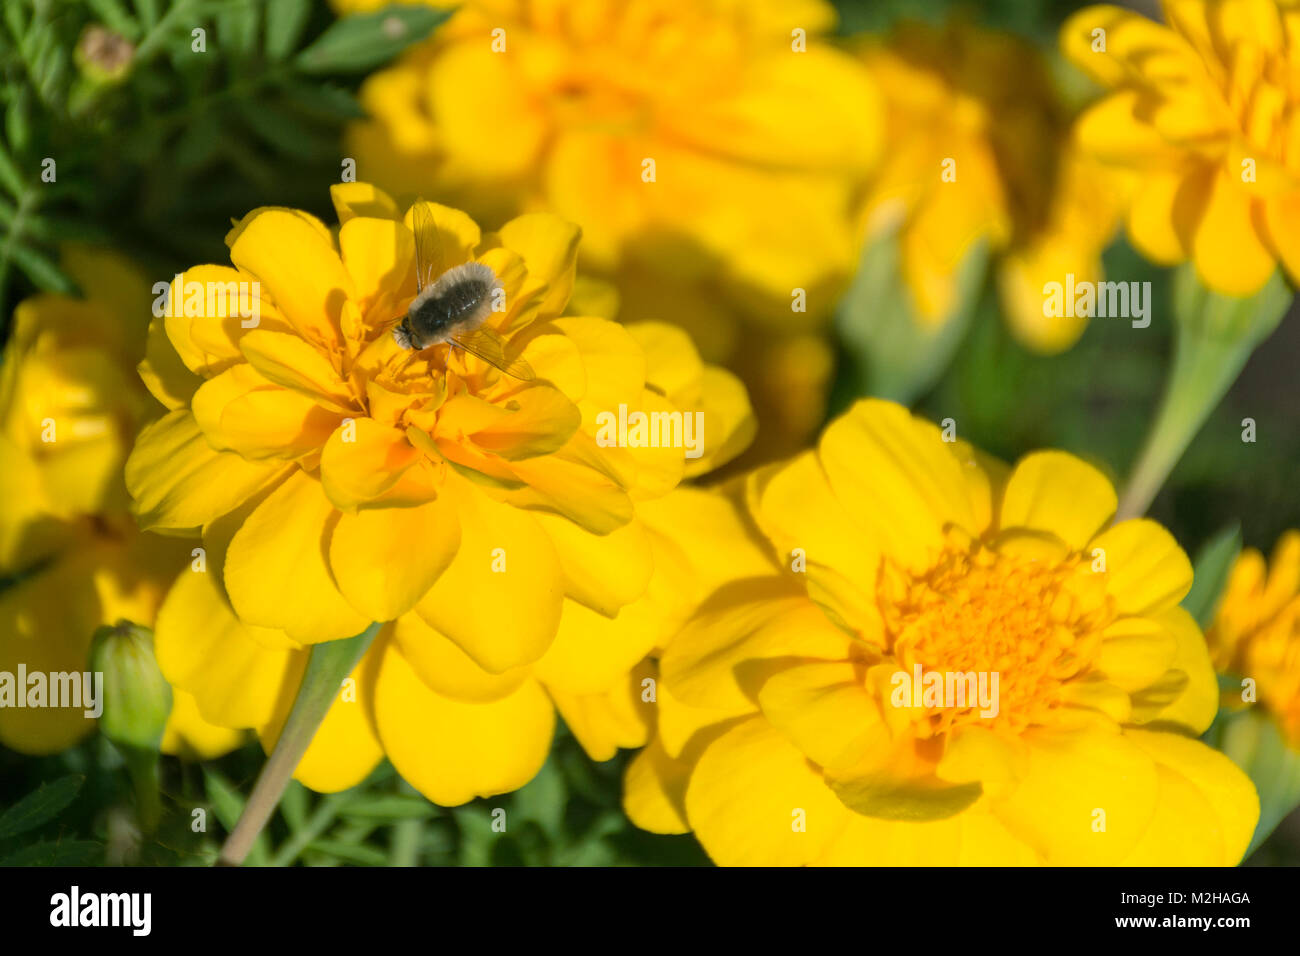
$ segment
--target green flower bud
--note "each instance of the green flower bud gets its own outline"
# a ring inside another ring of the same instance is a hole
[[[84,29],[75,49],[74,58],[82,74],[93,84],[113,84],[124,78],[129,70],[135,51],[133,44],[116,32],[98,24],[91,24]]]
[[[161,673],[154,655],[152,630],[121,620],[116,625],[100,627],[95,633],[90,650],[90,670],[103,674],[103,710],[99,727],[106,737],[125,752],[130,750],[154,753],[158,751],[172,705],[171,688]]]

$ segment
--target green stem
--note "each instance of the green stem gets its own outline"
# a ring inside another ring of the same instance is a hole
[[[1173,362],[1158,411],[1119,503],[1117,521],[1143,516],[1187,447],[1241,372],[1253,351],[1275,328],[1291,302],[1291,293],[1278,274],[1258,293],[1249,299],[1234,299],[1211,293],[1200,286],[1190,266],[1180,271],[1177,280],[1175,311],[1175,346]]]
[[[290,714],[236,825],[223,846],[217,861],[217,865],[239,865],[250,851],[254,841],[271,817],[288,783],[335,699],[343,682],[363,656],[381,627],[380,623],[374,623],[362,633],[351,638],[314,645]]]
[[[159,770],[159,756],[156,751],[152,752],[137,751],[126,754],[126,765],[133,784],[137,802],[137,812],[142,834],[148,836],[156,832],[162,813]]]

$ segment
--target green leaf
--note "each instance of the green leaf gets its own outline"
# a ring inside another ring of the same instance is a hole
[[[87,4],[103,22],[107,26],[127,39],[133,41],[137,39],[140,31],[139,27],[118,0],[87,0]]]
[[[15,242],[10,250],[11,257],[36,285],[45,291],[71,295],[76,294],[77,288],[74,282],[69,278],[47,257],[33,249]]]
[[[332,138],[327,142],[286,111],[265,104],[247,103],[240,112],[240,117],[253,133],[278,153],[299,158],[320,154],[326,148],[331,155],[337,148]]]
[[[212,805],[213,811],[224,830],[229,833],[233,831],[243,811],[245,803],[245,798],[219,774],[208,767],[204,767],[203,771],[207,793]],[[269,854],[266,832],[262,831],[257,837],[245,861],[247,865],[264,865]]]
[[[244,799],[225,779],[214,770],[204,766],[203,770],[207,794],[212,804],[213,812],[224,829],[228,832],[233,831],[244,808]]]
[[[910,404],[931,387],[947,367],[967,329],[979,303],[987,271],[988,253],[984,243],[973,246],[959,267],[956,279],[956,305],[950,314],[931,324],[918,318],[911,294],[901,277],[901,252],[898,232],[885,232],[863,246],[859,269],[836,313],[836,327],[845,346],[849,367],[836,384],[833,411],[846,407],[853,399],[868,394]]]
[[[17,152],[25,151],[30,140],[31,120],[31,99],[29,87],[23,86],[17,89],[5,112],[5,129],[8,145]]]
[[[426,819],[437,815],[437,809],[423,797],[400,794],[377,795],[371,796],[362,793],[355,801],[350,801],[341,811],[342,815],[349,818],[382,822],[417,819]]]
[[[352,93],[335,85],[312,81],[308,82],[287,82],[282,86],[287,97],[297,109],[318,118],[335,121],[343,119],[358,119],[366,116],[365,111]]]
[[[272,60],[282,60],[292,52],[300,41],[302,33],[310,17],[312,8],[309,0],[275,0],[266,4],[265,42],[264,47],[265,51]]]
[[[259,24],[260,6],[251,0],[227,0],[217,7],[216,18],[218,44],[223,52],[236,54],[242,57],[247,57],[254,52]]]
[[[4,147],[0,145],[0,182],[16,199],[24,194],[23,178],[19,170]]]
[[[450,16],[451,11],[412,6],[394,5],[370,14],[349,16],[337,20],[295,59],[298,68],[305,73],[356,73],[369,71],[389,61],[409,46],[423,40],[440,24]]]
[[[74,800],[84,781],[84,776],[74,774],[62,777],[48,784],[43,784],[13,805],[0,816],[0,839],[5,839],[35,829],[55,817]]]
[[[530,820],[536,822],[555,844],[562,842],[562,827],[566,798],[564,782],[554,759],[548,759],[536,777],[514,795],[511,817],[521,822]]]
[[[338,840],[321,839],[310,842],[306,849],[311,852],[324,854],[346,862],[369,866],[384,866],[388,861],[385,853],[371,846],[352,844]]]
[[[103,848],[100,844],[90,841],[60,841],[58,842],[40,842],[20,849],[0,859],[0,867],[37,866],[89,866],[102,862]]]
[[[1242,548],[1242,537],[1239,523],[1235,523],[1216,534],[1198,550],[1194,563],[1194,581],[1191,589],[1182,602],[1182,606],[1196,618],[1202,629],[1209,627],[1231,568]]]
[[[308,800],[308,791],[302,784],[295,780],[291,780],[285,790],[280,802],[280,810],[291,830],[296,832],[304,826],[307,820]]]
[[[1275,721],[1266,712],[1253,708],[1243,712],[1223,716],[1207,735],[1207,741],[1214,743],[1250,777],[1258,792],[1260,801],[1260,817],[1247,856],[1260,846],[1284,818],[1300,804],[1300,753],[1289,748]]]

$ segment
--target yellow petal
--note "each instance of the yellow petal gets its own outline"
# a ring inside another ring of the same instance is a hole
[[[1193,236],[1192,253],[1199,275],[1210,289],[1225,295],[1246,297],[1257,292],[1271,276],[1276,267],[1276,261],[1262,239],[1253,208],[1256,201],[1240,184],[1233,181],[1225,172],[1211,170],[1199,188],[1206,192],[1205,203]]]
[[[399,618],[394,627],[394,638],[397,648],[423,683],[441,696],[471,702],[483,702],[501,699],[517,690],[530,675],[532,669],[526,666],[512,669],[500,674],[486,672],[453,643],[425,623],[418,614],[410,613]]]
[[[750,709],[756,688],[750,683],[753,676],[744,669],[766,659],[792,657],[844,660],[848,653],[848,639],[824,618],[820,609],[776,578],[741,581],[717,593],[676,638],[661,660],[664,683],[681,702],[705,708],[723,708],[738,714]]]
[[[1020,839],[1029,844],[1050,865],[1115,865],[1136,847],[1157,809],[1158,775],[1149,756],[1118,732],[1032,729],[1023,736],[1026,758],[1024,773],[1014,791],[990,805],[1000,821]]]
[[[825,429],[819,445],[819,458],[837,499],[883,550],[908,566],[925,566],[941,546],[944,529],[950,522],[970,531],[978,524],[963,469],[936,426],[913,416],[903,406],[879,400],[862,400]]]
[[[1073,549],[1082,548],[1115,513],[1117,500],[1113,486],[1101,472],[1076,457],[1063,452],[1047,451],[1027,455],[1018,463],[1009,480],[1003,496],[1000,518],[1001,528],[1025,528],[1052,533]]]
[[[653,703],[645,699],[646,688],[643,684],[654,671],[648,660],[627,673],[606,690],[598,693],[574,694],[558,690],[548,684],[546,688],[566,725],[593,760],[604,761],[613,758],[619,749],[641,747],[646,744],[653,725]]]
[[[429,799],[443,806],[458,806],[474,798],[512,791],[528,782],[542,766],[552,743],[555,711],[545,693],[535,681],[527,681],[507,697],[484,703],[459,702],[440,696],[425,685],[396,650],[389,645],[380,649],[382,656],[375,691],[375,717],[385,752],[400,774]]]
[[[572,694],[595,694],[607,689],[651,651],[663,634],[660,613],[647,602],[637,602],[621,609],[616,618],[611,619],[575,601],[565,600],[555,640],[535,666],[534,674],[549,687]]]
[[[836,497],[814,452],[805,452],[784,465],[754,472],[750,480],[750,493],[756,520],[777,548],[779,559],[788,566],[802,558],[809,596],[846,628],[875,636],[882,627],[871,591],[861,583],[875,581],[880,555],[871,538]]]
[[[172,707],[160,747],[162,752],[191,759],[211,760],[239,747],[247,737],[245,731],[213,725],[203,719],[194,696],[173,686],[172,691]]]
[[[323,235],[307,220],[289,211],[271,208],[256,213],[243,224],[231,247],[231,260],[238,268],[254,275],[289,323],[304,337],[324,348],[341,347],[344,304],[355,295],[352,280],[327,234]]]
[[[373,621],[392,621],[412,609],[449,565],[460,546],[460,526],[455,511],[442,498],[411,508],[382,507],[341,514],[329,540],[329,563],[340,592],[361,615]]]
[[[692,765],[685,761],[674,759],[665,752],[659,739],[655,738],[628,763],[624,781],[622,803],[625,813],[636,826],[654,833],[677,834],[689,832],[690,828],[685,815],[685,793]]]
[[[725,866],[748,865],[780,866],[805,865],[818,857],[845,826],[851,814],[837,799],[805,756],[779,732],[765,721],[757,718],[744,722],[713,742],[703,753],[692,774],[686,794],[687,816],[698,839],[715,862]]]
[[[1240,862],[1252,838],[1259,815],[1259,800],[1252,783],[1231,760],[1199,741],[1176,734],[1129,730],[1124,735],[1155,760],[1160,773],[1159,808],[1147,833],[1125,861],[1126,865],[1168,866],[1173,865],[1235,866]]]
[[[1198,735],[1207,729],[1217,713],[1219,697],[1217,681],[1204,638],[1194,618],[1182,607],[1172,607],[1151,619],[1173,636],[1174,650],[1168,671],[1159,679],[1133,695],[1133,722],[1144,723],[1178,724]]]
[[[520,96],[521,85],[527,82],[508,59],[479,42],[461,42],[448,47],[433,61],[427,80],[429,110],[443,135],[442,141],[452,163],[472,171],[476,178],[496,179],[521,174],[534,168],[535,158],[546,131],[543,115],[532,107],[527,97]],[[473,85],[475,95],[472,99],[462,94],[465,82]]]
[[[352,278],[363,315],[375,322],[399,318],[398,303],[403,296],[415,294],[415,246],[413,233],[398,219],[366,218],[353,219],[343,224],[339,233],[339,244],[344,266]]]
[[[278,461],[252,462],[235,453],[215,451],[207,441],[189,409],[177,409],[143,429],[126,464],[126,482],[134,501],[134,510],[142,529],[190,529],[197,528],[230,511],[294,467]]]
[[[167,313],[162,321],[167,337],[186,368],[208,379],[241,359],[240,341],[251,330],[289,332],[293,329],[266,296],[255,276],[227,266],[201,265],[187,270],[176,277],[170,287]]]
[[[268,381],[293,390],[329,408],[345,412],[359,407],[344,381],[327,358],[308,342],[294,334],[255,329],[240,339],[240,350],[251,366]]]
[[[353,609],[336,587],[325,557],[325,542],[339,515],[323,491],[319,480],[300,470],[285,481],[250,514],[232,540],[225,560],[224,579],[231,602],[242,621],[260,626],[281,629],[300,643],[313,643],[353,636],[364,630],[372,621]]]
[[[151,320],[147,336],[146,353],[137,370],[151,394],[170,410],[188,406],[193,394],[203,380],[186,367],[167,337],[163,319],[156,317]]]
[[[342,511],[350,512],[377,499],[396,486],[406,472],[421,460],[423,454],[411,444],[405,431],[367,417],[359,417],[351,421],[345,421],[328,436],[321,455],[321,483],[331,502]]]
[[[330,188],[330,194],[340,225],[345,225],[355,217],[370,217],[382,219],[401,219],[396,204],[388,194],[370,183],[359,182],[333,184]]]
[[[1107,627],[1103,634],[1097,668],[1110,682],[1130,691],[1136,691],[1155,683],[1168,671],[1174,659],[1177,645],[1174,633],[1157,619],[1148,617],[1125,617]]]
[[[80,707],[50,707],[49,674],[85,672],[91,637],[102,621],[100,603],[90,580],[96,557],[84,549],[55,559],[41,571],[18,581],[0,592],[0,670],[5,676],[7,702],[0,709],[0,744],[24,754],[51,754],[64,750],[94,729],[95,720],[85,716],[90,704]],[[31,676],[38,673],[45,677],[45,706],[16,706],[18,694],[31,704]],[[27,686],[19,685],[19,666],[28,674]],[[75,692],[80,697],[83,685],[79,675]]]
[[[1108,578],[1106,591],[1115,598],[1118,612],[1124,615],[1137,615],[1163,611],[1177,604],[1189,592],[1192,581],[1192,567],[1186,555],[1168,531],[1151,519],[1133,519],[1118,523],[1089,542],[1090,550],[1101,549],[1104,553]]]
[[[553,214],[535,213],[520,216],[506,223],[498,232],[503,246],[519,254],[526,264],[529,285],[525,287],[525,295],[532,284],[545,288],[539,303],[540,314],[545,318],[560,314],[568,302],[573,288],[581,229],[573,223]]]
[[[307,653],[286,647],[275,648],[259,633],[259,629],[240,623],[222,594],[213,568],[205,572],[183,571],[170,590],[158,614],[155,630],[155,646],[159,667],[172,685],[193,695],[203,720],[228,729],[258,727],[270,720],[286,688],[297,687],[306,664]]]
[[[323,407],[299,392],[273,384],[249,363],[235,365],[203,384],[194,395],[192,406],[194,417],[209,443],[219,451],[234,451],[249,459],[288,459],[299,458],[320,448],[344,417],[343,413]]]
[[[758,694],[759,703],[765,717],[814,762],[826,766],[844,757],[846,751],[881,721],[876,702],[865,688],[860,667],[848,661],[793,664],[784,668],[765,681]]]
[[[1171,265],[1184,261],[1190,253],[1190,228],[1180,218],[1177,200],[1183,184],[1183,177],[1175,173],[1146,176],[1138,186],[1127,216],[1127,227],[1134,244],[1145,257],[1161,265]]]
[[[641,521],[634,520],[606,535],[593,534],[566,518],[538,512],[534,515],[553,543],[564,575],[566,595],[609,617],[644,594],[654,568],[649,535]]]
[[[523,511],[494,501],[465,481],[456,480],[444,486],[461,519],[461,547],[453,561],[416,608],[428,624],[451,640],[487,671],[501,673],[540,658],[555,637],[563,596],[562,577],[554,546],[536,520]]]

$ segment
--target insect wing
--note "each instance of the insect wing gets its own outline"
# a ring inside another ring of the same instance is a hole
[[[520,357],[510,361],[506,357],[500,337],[490,329],[480,328],[456,334],[450,337],[451,343],[511,376],[522,381],[533,381],[537,377],[527,362]]]
[[[434,281],[442,268],[444,260],[441,236],[429,203],[422,199],[418,199],[411,208],[412,226],[415,244],[417,292],[422,290]]]

